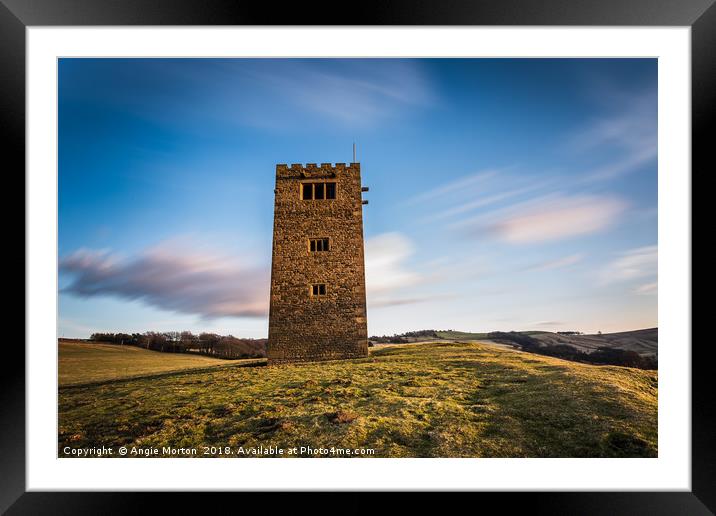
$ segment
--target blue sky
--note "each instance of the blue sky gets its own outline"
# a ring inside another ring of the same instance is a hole
[[[252,337],[266,337],[275,164],[350,162],[355,140],[370,204],[364,210],[369,335],[421,329],[617,331],[657,326],[657,63],[656,59],[63,59],[59,62],[59,184],[60,336],[86,337],[94,331],[193,330]]]

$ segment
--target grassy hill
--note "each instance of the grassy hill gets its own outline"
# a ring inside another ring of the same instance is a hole
[[[197,355],[161,353],[136,347],[94,343],[60,341],[59,345],[59,382],[60,386],[120,379],[128,377],[150,375],[188,369],[228,365],[229,361]]]
[[[622,349],[628,351],[634,351],[644,356],[651,356],[656,357],[658,353],[658,328],[647,329],[607,334],[575,335],[565,335],[548,332],[542,332],[530,335],[547,345],[567,344],[581,351],[589,353],[602,346]]]
[[[658,328],[646,329],[604,334],[579,334],[569,335],[543,331],[521,331],[517,333],[535,338],[545,345],[568,345],[580,351],[590,353],[601,347],[617,348],[627,351],[634,351],[640,355],[656,357],[658,353]],[[394,343],[393,340],[404,343],[434,340],[469,341],[490,339],[490,332],[466,332],[454,330],[421,330],[393,336],[370,337],[376,343]]]
[[[298,365],[247,368],[234,361],[225,366],[92,385],[59,387],[59,450],[94,446],[197,447],[202,455],[202,445],[242,448],[265,446],[288,448],[299,446],[353,448],[371,448],[378,457],[657,457],[657,372],[610,366],[595,366],[519,352],[483,343],[435,343],[381,347],[365,359]]]
[[[466,332],[451,330],[445,330],[443,331],[437,331],[436,334],[439,339],[456,340],[478,340],[487,338],[487,333],[476,333]]]

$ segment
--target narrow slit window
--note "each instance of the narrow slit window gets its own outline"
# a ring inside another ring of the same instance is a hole
[[[302,199],[305,200],[312,200],[313,198],[313,184],[311,183],[304,183],[302,186]]]
[[[325,194],[325,198],[328,199],[335,199],[336,197],[336,183],[332,182],[329,182],[325,184],[326,191]]]
[[[319,241],[312,239],[310,241],[310,251],[312,252],[316,252],[317,242]]]

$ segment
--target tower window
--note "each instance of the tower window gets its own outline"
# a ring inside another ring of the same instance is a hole
[[[327,182],[329,183],[326,183],[326,199],[335,199],[336,197],[336,183],[331,182]]]
[[[313,184],[311,183],[304,183],[302,186],[302,199],[307,200],[312,200],[313,198]]]
[[[326,294],[326,285],[324,284],[315,284],[311,285],[311,295],[314,296],[325,296]]]
[[[311,183],[301,183],[301,199],[306,200],[323,200],[325,199],[332,200],[336,198],[336,182],[313,182]]]
[[[329,251],[329,238],[321,238],[319,239],[309,239],[309,244],[310,252],[320,252]]]

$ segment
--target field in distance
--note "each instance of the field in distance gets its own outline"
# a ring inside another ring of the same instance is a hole
[[[77,448],[105,446],[197,448],[201,457],[203,446],[230,447],[232,456],[239,457],[238,450],[272,446],[286,449],[303,446],[348,449],[372,449],[375,457],[657,457],[657,372],[616,366],[595,366],[504,349],[487,343],[438,343],[380,347],[365,359],[269,367],[241,367],[241,363],[229,362],[226,366],[90,385],[61,387],[59,391],[59,456],[66,456],[65,447]],[[172,357],[167,354],[158,354],[162,361]]]
[[[59,386],[115,380],[130,377],[151,375],[189,369],[222,366],[229,365],[231,361],[191,354],[171,354],[148,350],[136,347],[84,342],[59,341]]]
[[[489,338],[489,332],[484,332],[478,333],[457,331],[455,330],[444,330],[435,332],[437,338],[448,340],[484,340]],[[543,332],[535,331],[524,331],[520,333],[527,335],[533,335]]]
[[[575,335],[567,335],[548,332],[533,332],[532,336],[544,344],[551,345],[565,344],[587,353],[592,352],[601,346],[633,351],[641,355],[657,357],[658,353],[658,327],[646,329],[613,333],[590,335],[579,334]]]

